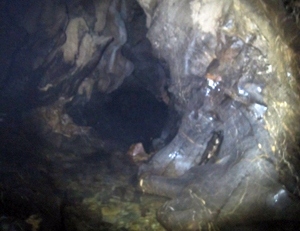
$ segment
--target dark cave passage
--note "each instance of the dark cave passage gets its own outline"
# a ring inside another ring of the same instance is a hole
[[[169,116],[168,106],[164,102],[158,101],[149,91],[142,89],[131,89],[128,87],[124,89],[121,88],[109,94],[105,95],[96,92],[91,98],[89,102],[79,107],[78,100],[74,100],[75,104],[73,107],[72,102],[65,107],[67,111],[75,123],[81,126],[92,126],[98,134],[104,139],[108,139],[113,141],[126,149],[132,144],[142,142],[147,152],[148,151],[153,150],[152,143],[152,139],[159,138],[165,126]]]

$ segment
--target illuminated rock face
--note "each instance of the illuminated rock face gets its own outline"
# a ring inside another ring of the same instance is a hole
[[[233,225],[237,225],[263,221],[284,220],[298,220],[297,213],[300,209],[299,198],[299,93],[298,55],[294,52],[298,49],[299,37],[292,36],[291,28],[298,31],[293,21],[285,15],[283,4],[266,1],[206,1],[196,0],[185,2],[174,0],[161,2],[153,10],[149,9],[150,2],[140,1],[146,12],[151,12],[148,36],[158,57],[165,60],[169,64],[172,80],[169,90],[175,97],[177,106],[184,114],[179,131],[171,143],[157,153],[149,162],[140,167],[140,187],[145,192],[162,195],[173,198],[158,211],[158,219],[169,230],[216,230]]]

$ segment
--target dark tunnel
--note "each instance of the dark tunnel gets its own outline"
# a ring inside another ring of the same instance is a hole
[[[0,213],[0,231],[57,231],[128,230],[183,231],[187,230],[222,231],[298,230],[300,223],[300,119],[300,56],[300,5],[297,0],[101,0],[51,0],[39,1],[5,0],[0,3]]]
[[[153,151],[152,140],[160,136],[168,118],[168,106],[163,102],[159,101],[155,96],[145,89],[136,89],[128,87],[127,89],[119,89],[107,95],[99,94],[93,95],[88,103],[79,105],[77,100],[74,100],[75,104],[69,103],[66,107],[67,112],[72,118],[75,123],[81,126],[89,126],[93,127],[100,137],[112,140],[119,144],[120,148],[124,149],[128,148],[131,144],[142,142],[147,152]]]

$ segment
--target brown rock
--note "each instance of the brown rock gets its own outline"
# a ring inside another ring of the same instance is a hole
[[[134,164],[139,165],[140,165],[145,162],[149,159],[150,155],[148,155],[145,151],[142,143],[135,143],[137,144],[132,144],[127,152],[127,155]]]

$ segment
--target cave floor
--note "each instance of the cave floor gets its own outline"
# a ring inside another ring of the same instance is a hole
[[[46,156],[53,164],[50,171],[55,183],[55,187],[64,193],[66,204],[64,208],[65,230],[158,230],[156,231],[165,230],[156,220],[156,210],[167,200],[164,198],[142,193],[136,189],[137,182],[136,178],[137,168],[126,159],[126,154],[119,151],[111,153],[98,153],[88,156],[84,159],[78,157],[73,153],[62,153],[46,150]]]
[[[30,230],[25,227],[35,225],[43,230],[83,231],[102,230],[165,230],[156,219],[156,210],[168,200],[162,197],[145,194],[138,190],[137,172],[138,168],[129,158],[126,154],[127,150],[121,151],[101,152],[83,155],[80,151],[76,152],[59,151],[54,148],[50,148],[37,137],[26,132],[19,126],[5,126],[0,127],[0,137],[2,141],[0,147],[0,229],[9,223],[12,227],[19,231],[18,226],[23,227],[21,231]]]

